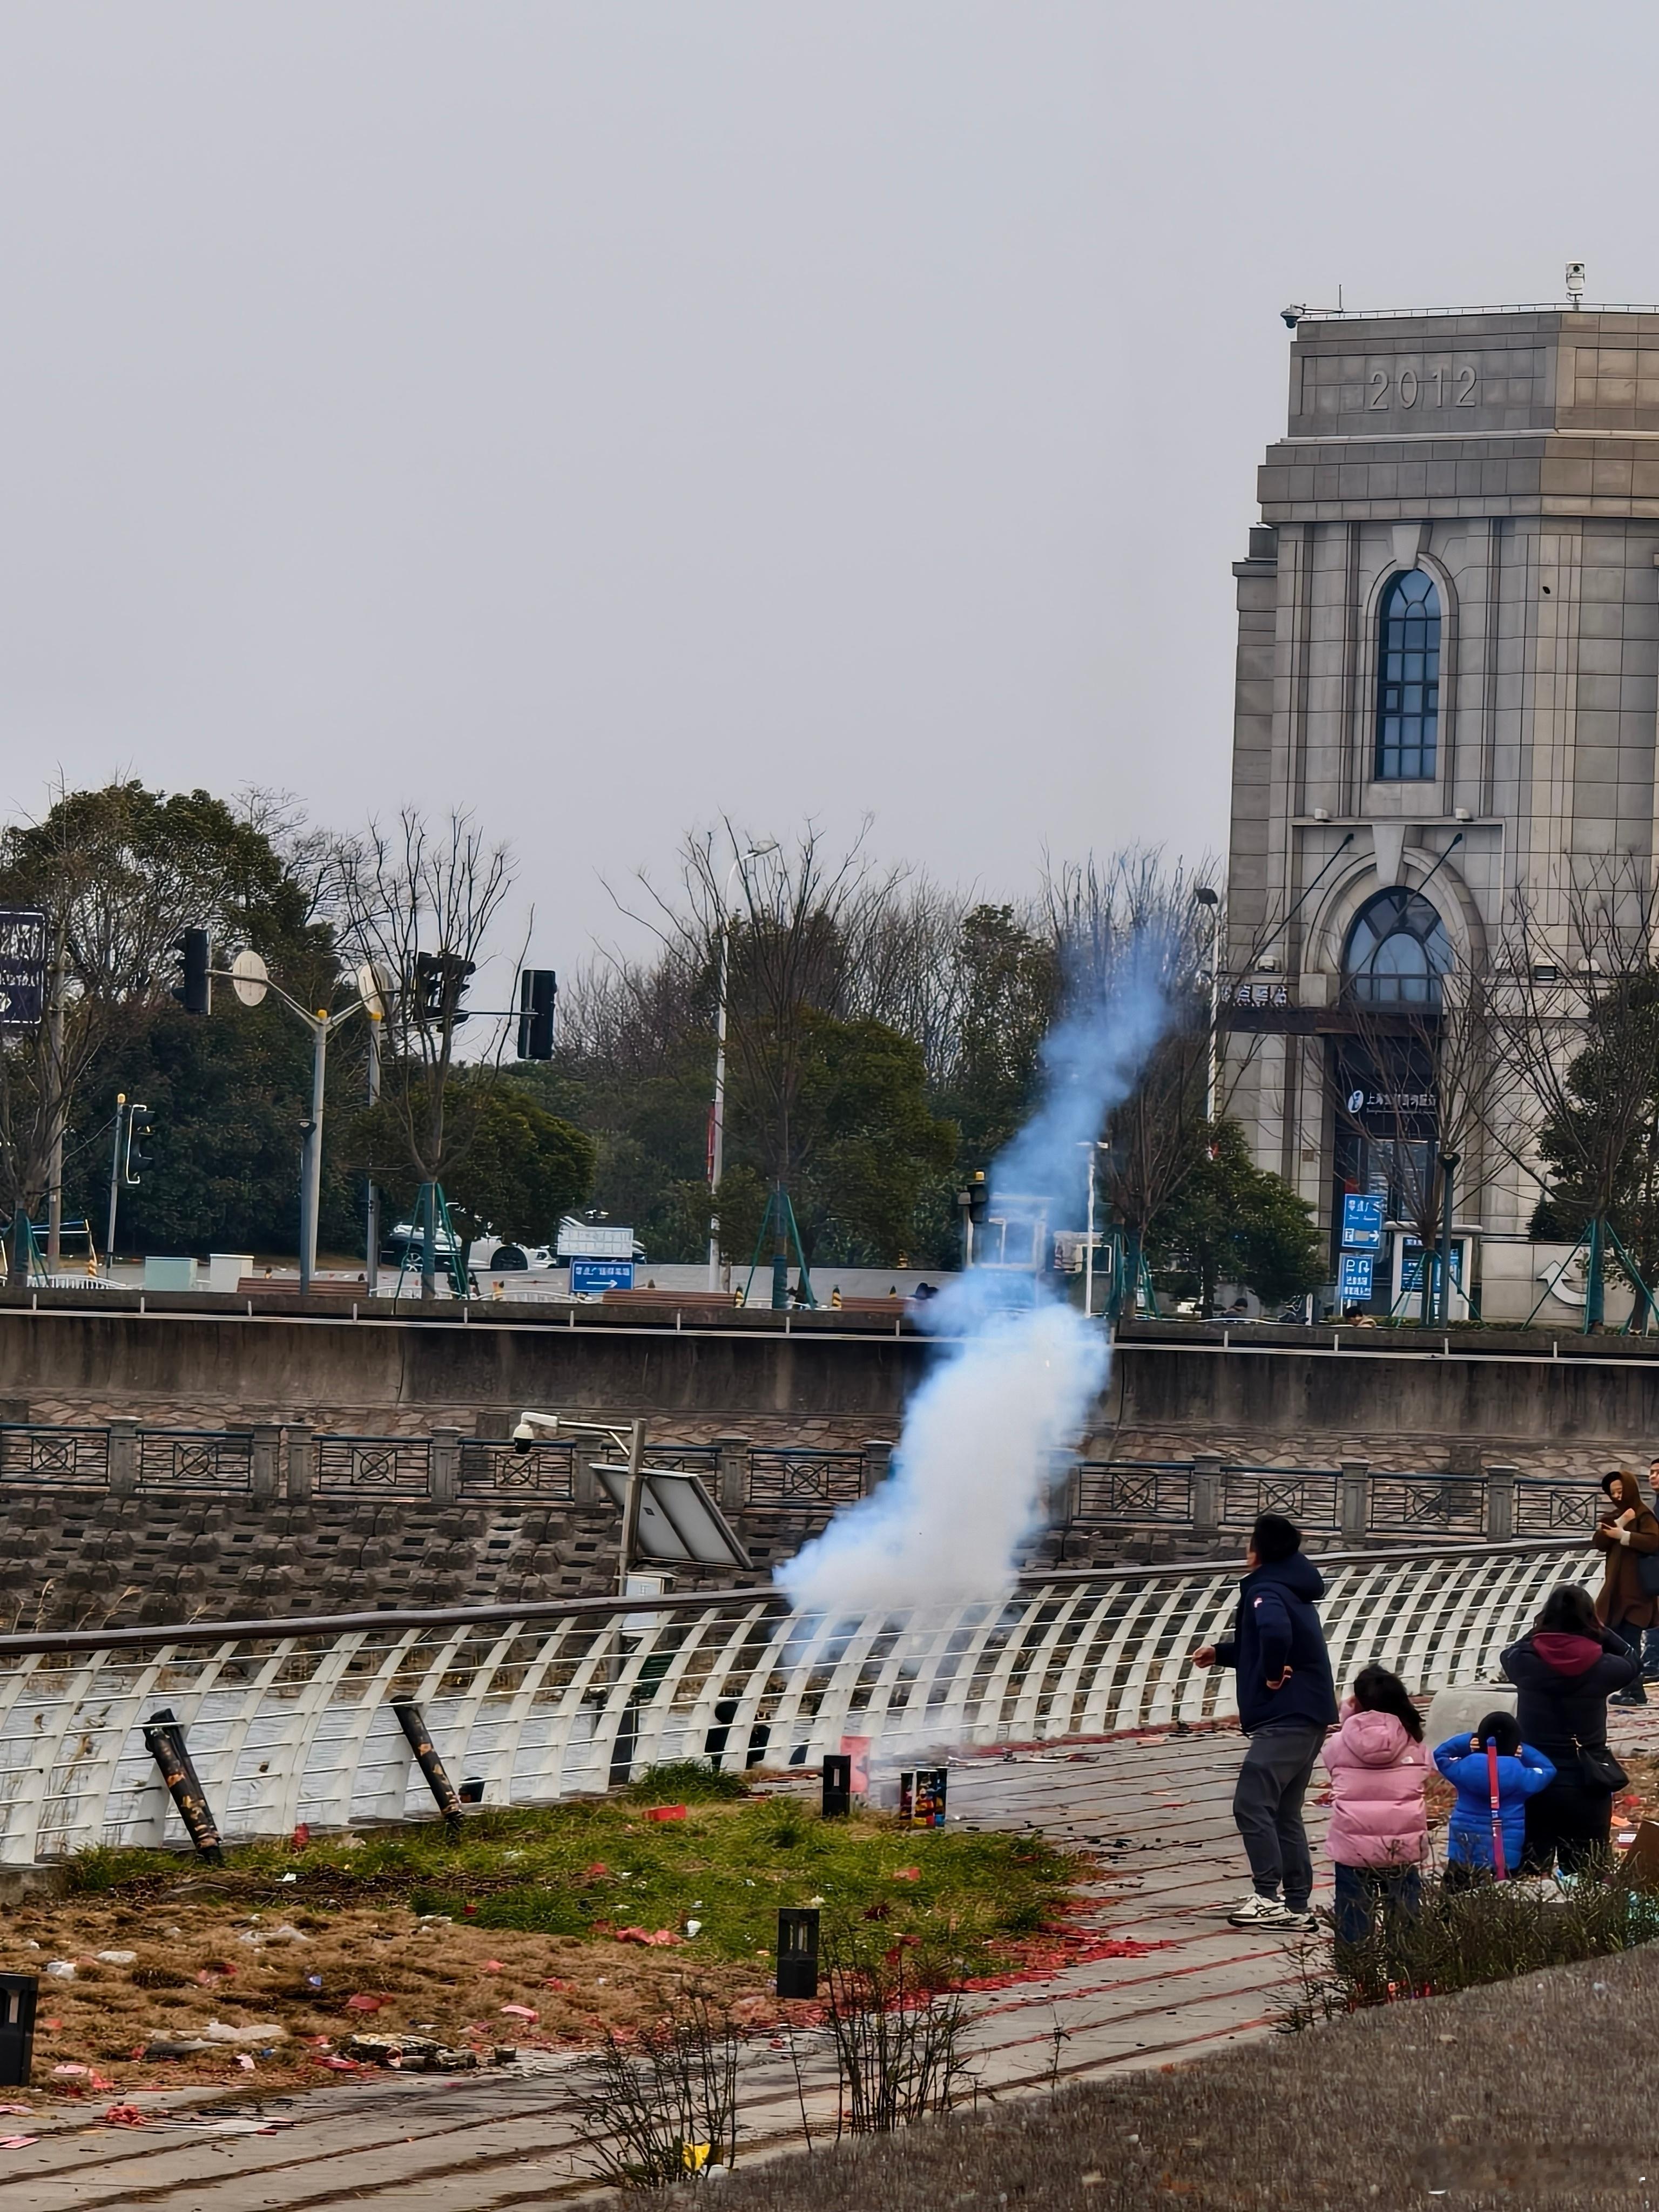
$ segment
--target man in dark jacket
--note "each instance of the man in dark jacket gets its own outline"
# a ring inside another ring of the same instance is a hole
[[[1249,1741],[1235,1791],[1232,1811],[1250,1863],[1254,1893],[1228,1916],[1233,1924],[1311,1932],[1318,1926],[1309,1909],[1313,1868],[1301,1808],[1327,1729],[1338,1717],[1328,1656],[1315,1602],[1325,1591],[1322,1577],[1300,1551],[1301,1534],[1289,1520],[1272,1514],[1259,1516],[1252,1533],[1233,1638],[1193,1653],[1194,1665],[1231,1667],[1237,1671],[1239,1717]]]

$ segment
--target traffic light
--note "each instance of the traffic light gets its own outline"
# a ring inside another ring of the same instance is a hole
[[[550,1061],[553,1052],[554,1019],[557,988],[555,970],[521,970],[518,1029],[517,1057],[522,1060]]]
[[[460,1009],[460,1001],[477,964],[455,954],[416,952],[413,995],[417,1021],[422,1027],[433,1023],[441,1025],[447,1019],[452,1027],[459,1025],[469,1018]]]
[[[191,1015],[207,1015],[210,1011],[210,959],[209,931],[202,927],[186,929],[173,948],[181,956],[182,981],[171,994]]]
[[[153,1164],[152,1155],[142,1149],[153,1133],[150,1109],[145,1103],[133,1103],[127,1109],[124,1172],[125,1184],[135,1187],[141,1182],[143,1171]]]

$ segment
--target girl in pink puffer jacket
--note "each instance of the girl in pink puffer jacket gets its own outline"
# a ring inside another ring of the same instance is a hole
[[[1427,1827],[1423,1788],[1430,1771],[1421,1717],[1399,1677],[1374,1663],[1357,1675],[1336,1733],[1326,1740],[1322,1754],[1333,1784],[1334,1805],[1326,1844],[1334,1863],[1336,1936],[1339,1943],[1358,1943],[1371,1935],[1379,1909],[1416,1913],[1419,1902],[1419,1867],[1426,1851]]]

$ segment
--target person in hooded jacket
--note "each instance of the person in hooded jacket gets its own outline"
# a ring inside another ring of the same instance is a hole
[[[1636,1478],[1620,1469],[1604,1475],[1601,1486],[1609,1500],[1591,1540],[1606,1553],[1604,1581],[1595,1606],[1598,1620],[1618,1633],[1639,1662],[1636,1680],[1616,1698],[1619,1703],[1646,1704],[1640,1667],[1644,1633],[1659,1623],[1659,1600],[1642,1587],[1640,1560],[1659,1551],[1659,1518],[1644,1504]]]
[[[1638,1663],[1623,1638],[1599,1621],[1588,1590],[1568,1584],[1552,1592],[1534,1629],[1501,1655],[1502,1672],[1518,1689],[1516,1719],[1522,1740],[1553,1762],[1556,1779],[1527,1802],[1522,1868],[1527,1872],[1576,1872],[1609,1847],[1612,1792],[1586,1771],[1582,1753],[1606,1747],[1607,1698],[1637,1678]]]
[[[1282,1516],[1259,1516],[1251,1534],[1233,1638],[1194,1650],[1192,1662],[1202,1668],[1218,1664],[1237,1670],[1239,1723],[1249,1740],[1234,1795],[1233,1814],[1249,1861],[1254,1892],[1228,1915],[1231,1923],[1313,1933],[1318,1925],[1310,1911],[1313,1867],[1301,1808],[1326,1730],[1338,1717],[1329,1660],[1315,1601],[1325,1592],[1322,1577],[1300,1551],[1301,1532]]]
[[[1415,1914],[1420,1904],[1419,1866],[1427,1849],[1427,1827],[1424,1790],[1428,1770],[1422,1717],[1399,1676],[1373,1662],[1356,1676],[1338,1732],[1325,1741],[1322,1754],[1332,1782],[1333,1806],[1326,1845],[1334,1863],[1336,1936],[1339,1943],[1360,1943],[1372,1932],[1378,1910]]]

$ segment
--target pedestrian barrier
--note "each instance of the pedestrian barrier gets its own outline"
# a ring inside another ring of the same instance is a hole
[[[1007,1600],[848,1616],[795,1617],[769,1589],[561,1603],[0,1638],[0,1863],[27,1864],[93,1845],[185,1841],[144,1740],[143,1724],[162,1708],[175,1717],[225,1839],[434,1815],[395,1707],[417,1705],[444,1767],[495,1805],[545,1803],[626,1779],[657,1761],[710,1757],[727,1765],[815,1764],[848,1735],[872,1737],[883,1758],[1210,1721],[1232,1713],[1232,1676],[1192,1667],[1191,1650],[1227,1632],[1237,1599],[1237,1561],[1029,1576]],[[1326,1554],[1323,1618],[1339,1680],[1377,1659],[1422,1690],[1494,1676],[1500,1650],[1531,1622],[1548,1589],[1589,1566],[1581,1535]]]

